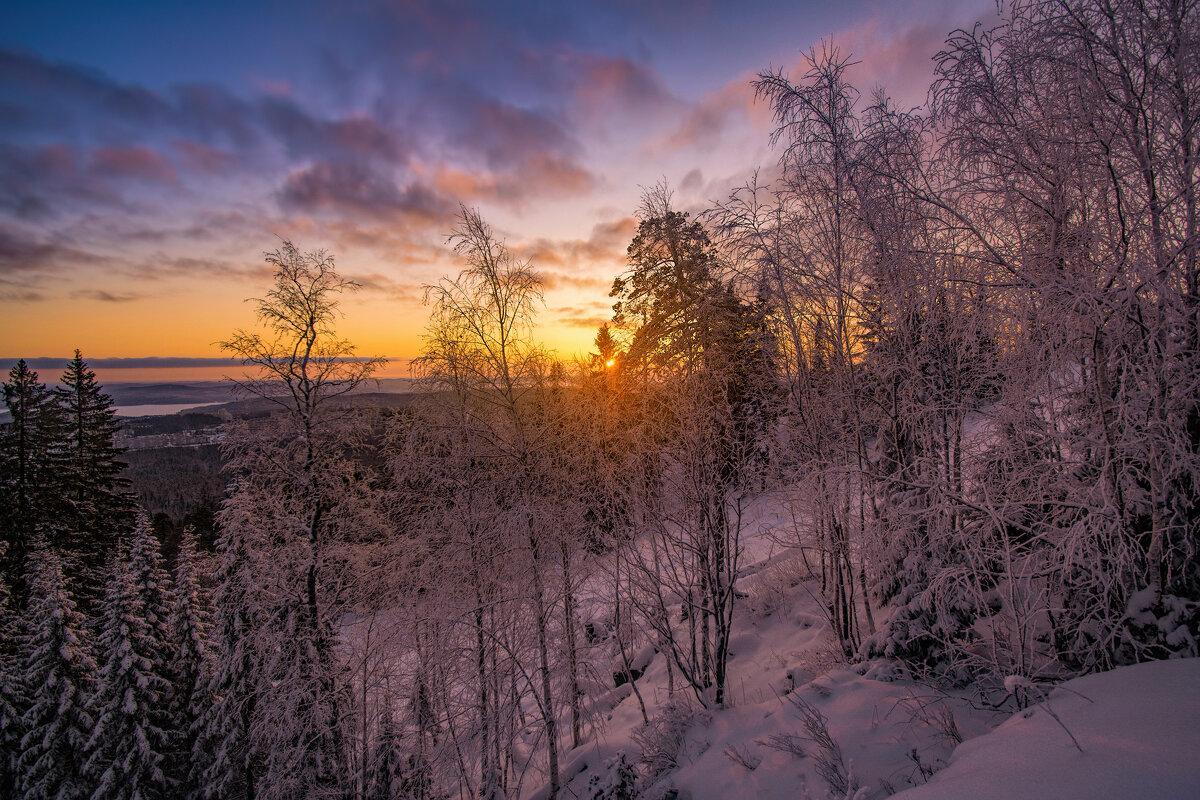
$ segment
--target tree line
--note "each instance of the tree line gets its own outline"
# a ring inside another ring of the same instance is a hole
[[[987,702],[1001,701],[1007,677],[1047,682],[1135,661],[1198,654],[1200,599],[1200,289],[1196,159],[1200,149],[1200,12],[1194,4],[1026,0],[1007,5],[1001,24],[948,35],[925,108],[905,112],[880,93],[863,99],[848,79],[852,63],[831,45],[811,52],[799,77],[765,71],[754,86],[773,111],[780,168],[695,215],[676,208],[665,184],[645,192],[625,271],[613,282],[614,318],[597,333],[591,358],[567,365],[535,344],[542,280],[475,211],[463,207],[450,241],[464,270],[425,289],[431,319],[415,369],[423,387],[418,403],[381,416],[351,411],[337,399],[367,382],[381,361],[362,357],[335,330],[340,294],[354,289],[327,254],[285,245],[268,255],[276,280],[257,306],[258,328],[237,332],[223,345],[249,367],[241,388],[276,405],[275,415],[230,423],[223,442],[228,481],[214,568],[200,570],[187,546],[168,580],[146,522],[104,522],[129,532],[81,615],[71,594],[87,594],[88,524],[53,508],[83,491],[11,492],[18,414],[4,431],[8,597],[6,624],[23,628],[6,655],[6,778],[28,796],[118,797],[136,773],[141,795],[219,798],[515,796],[535,783],[562,794],[566,752],[595,737],[626,684],[646,726],[677,708],[730,706],[729,658],[744,548],[756,503],[771,503],[791,520],[769,533],[805,567],[844,659],[878,661],[915,678],[973,684]],[[653,653],[665,662],[670,704],[643,696],[637,681]],[[39,475],[80,476],[57,444],[29,467]],[[619,783],[595,786],[596,796],[630,796],[628,762]],[[639,786],[654,782],[650,758],[635,765]]]

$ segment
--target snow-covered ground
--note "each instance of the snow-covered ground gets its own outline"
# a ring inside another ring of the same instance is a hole
[[[628,684],[612,690],[597,702],[600,721],[585,745],[565,755],[563,774],[566,797],[591,797],[590,779],[609,780],[618,753],[635,763],[648,746],[663,752],[667,768],[655,779],[642,764],[641,797],[718,798],[879,798],[898,793],[914,800],[965,798],[1200,798],[1200,659],[1141,665],[1074,680],[1053,690],[1042,704],[1034,687],[1013,686],[1033,698],[1029,707],[1014,714],[1011,702],[1003,711],[985,708],[971,692],[939,690],[902,678],[884,665],[841,665],[817,596],[818,584],[805,573],[797,551],[781,550],[766,532],[785,523],[779,514],[764,511],[749,531],[731,652],[729,690],[733,707],[717,711],[668,709],[666,665],[662,656],[645,651],[635,661],[650,664],[637,682],[653,724],[647,728]]]
[[[903,800],[981,800],[1017,798],[1101,799],[1106,798],[1177,798],[1184,800],[1200,797],[1200,659],[1183,659],[1130,666],[1069,681],[1051,691],[1046,701],[1016,714],[992,732],[964,743],[955,752],[948,767],[934,776],[927,785],[902,793]]]

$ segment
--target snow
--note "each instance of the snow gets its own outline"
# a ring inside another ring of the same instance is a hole
[[[1131,666],[1072,680],[1051,691],[1048,701],[1016,714],[994,731],[958,746],[949,765],[926,785],[897,795],[905,800],[938,800],[1054,797],[1059,800],[1117,798],[1194,798],[1200,795],[1200,659],[1184,659]],[[1077,739],[1082,752],[1076,748],[1063,726]]]
[[[1200,659],[1157,662],[1080,678],[1050,689],[1017,675],[1007,676],[1005,690],[1034,704],[1016,713],[986,709],[972,690],[950,691],[903,679],[884,662],[844,666],[819,602],[817,581],[805,577],[798,552],[780,548],[772,529],[784,523],[774,499],[753,509],[738,589],[745,594],[735,616],[729,667],[730,709],[701,711],[685,722],[676,768],[652,780],[643,775],[640,797],[719,798],[881,798],[895,793],[906,800],[945,800],[1001,798],[1200,798]],[[622,753],[635,763],[647,735],[629,684],[594,698],[594,709],[603,720],[584,745],[563,755],[564,796],[592,797],[588,781],[611,779],[611,763]],[[662,655],[646,649],[636,654],[635,665],[649,662],[638,684],[654,727],[667,711],[666,669]],[[819,762],[835,757],[815,744],[798,704],[818,712],[839,752],[852,791],[833,792]],[[524,787],[526,798],[546,797],[546,788],[534,781]],[[584,606],[585,619],[601,610]]]

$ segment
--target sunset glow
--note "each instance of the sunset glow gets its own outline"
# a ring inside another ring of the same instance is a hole
[[[652,11],[635,4],[339,3],[98,6],[70,1],[7,6],[0,29],[0,308],[4,321],[0,358],[67,356],[78,346],[90,360],[118,357],[218,357],[216,342],[253,319],[245,300],[266,290],[270,275],[260,256],[287,238],[303,249],[325,248],[363,289],[344,301],[340,331],[364,352],[396,358],[388,371],[401,371],[420,350],[427,313],[421,287],[460,269],[445,241],[460,203],[477,208],[544,277],[546,305],[537,318],[539,339],[567,359],[588,352],[597,327],[612,316],[608,289],[623,266],[641,186],[668,179],[681,206],[699,210],[778,158],[768,145],[769,114],[753,97],[750,81],[760,69],[797,63],[802,51],[830,35],[860,60],[858,85],[884,84],[904,104],[920,103],[931,72],[929,60],[949,26],[969,23],[992,5],[914,0],[904,3],[655,4]],[[173,371],[172,376],[210,377],[208,372]]]

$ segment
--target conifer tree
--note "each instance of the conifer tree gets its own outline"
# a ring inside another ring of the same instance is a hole
[[[33,538],[39,534],[50,538],[58,522],[61,492],[64,426],[63,415],[52,394],[22,359],[10,371],[8,381],[3,384],[4,398],[12,420],[0,429],[0,529],[8,545],[4,570],[18,610],[24,608],[27,591],[21,572]]]
[[[26,706],[22,672],[22,650],[19,646],[19,619],[13,611],[11,603],[12,597],[2,571],[0,574],[0,795],[17,795],[16,776],[17,759],[22,732],[22,709]],[[8,544],[0,540],[0,564]]]
[[[168,662],[171,656],[169,621],[173,602],[169,576],[162,564],[161,546],[148,516],[142,511],[138,516],[128,554],[128,564],[131,580],[142,606],[142,615],[148,627],[153,647],[152,658],[157,674],[166,675]]]
[[[230,525],[220,542],[221,558],[213,604],[215,616],[210,642],[215,656],[208,688],[211,701],[204,710],[200,732],[193,744],[192,761],[194,768],[203,772],[203,796],[209,800],[255,797],[258,761],[251,733],[257,701],[258,654],[255,647],[258,607],[252,595],[251,552],[242,526]]]
[[[84,752],[94,723],[87,703],[95,677],[96,668],[83,638],[84,622],[64,584],[60,561],[54,551],[46,549],[38,554],[32,579],[28,634],[26,640],[24,667],[25,690],[29,701],[21,721],[22,735],[17,762],[17,796],[32,798],[86,798],[91,794],[89,782],[84,777]]]
[[[199,587],[193,563],[195,556],[195,533],[187,527],[182,536],[175,566],[173,586],[175,599],[168,625],[173,653],[168,663],[173,692],[168,709],[172,739],[168,770],[170,781],[187,797],[196,797],[203,784],[203,764],[193,760],[192,754],[200,733],[204,715],[210,703],[209,684],[210,679],[206,658],[205,627]]]
[[[110,396],[102,392],[94,372],[89,369],[78,349],[61,378],[62,387],[54,391],[65,417],[64,456],[68,486],[64,497],[70,531],[79,539],[71,544],[80,559],[93,570],[100,568],[114,544],[116,536],[133,522],[135,503],[128,490],[129,481],[121,476],[126,466],[118,460],[124,449],[116,446],[113,441],[120,428]]]
[[[168,787],[162,764],[169,745],[167,732],[158,724],[156,710],[160,709],[169,692],[167,681],[155,670],[155,658],[161,648],[146,617],[143,603],[126,559],[118,559],[107,587],[99,651],[105,656],[94,703],[96,722],[86,748],[85,774],[95,787],[91,800],[141,800],[164,797]]]

